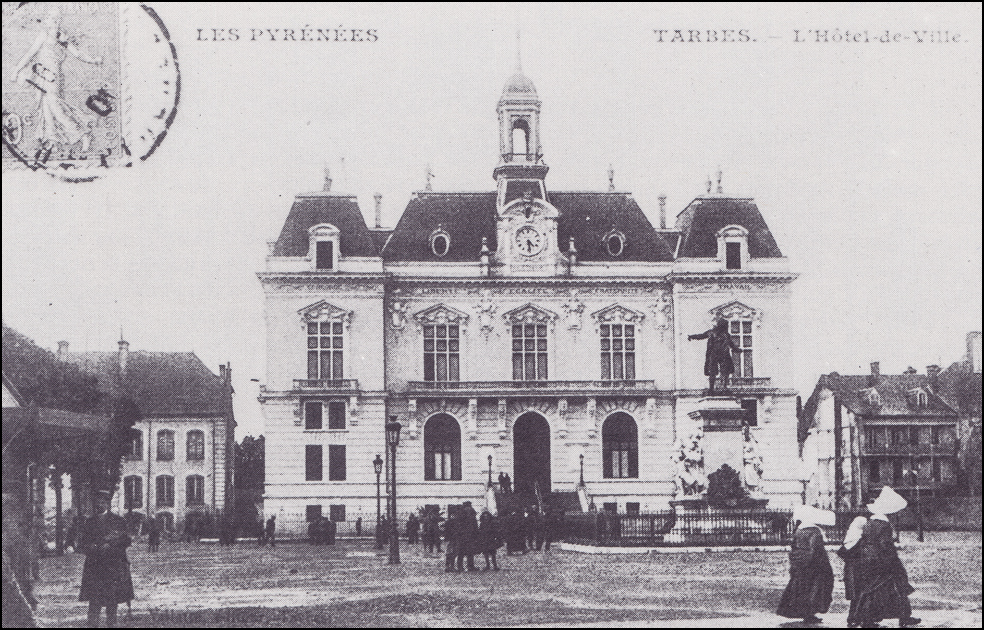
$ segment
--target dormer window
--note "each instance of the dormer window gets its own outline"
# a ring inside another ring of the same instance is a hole
[[[312,261],[314,269],[318,271],[336,271],[338,267],[340,231],[332,224],[319,224],[309,228],[309,255]]]
[[[625,243],[625,237],[620,231],[614,230],[605,235],[604,242],[608,254],[614,258],[620,257],[624,253]]]
[[[875,388],[868,388],[860,392],[864,398],[866,402],[870,405],[876,405],[876,406],[881,404],[881,398],[878,392]]]
[[[909,391],[911,401],[916,406],[922,408],[928,406],[928,395],[926,391],[920,388],[915,388]]]
[[[450,235],[444,230],[439,228],[432,233],[430,237],[430,247],[433,254],[438,257],[443,257],[447,255],[450,249],[451,240],[450,239]]]
[[[718,248],[718,257],[724,264],[726,270],[742,270],[749,260],[748,243],[748,230],[738,225],[730,225],[717,232]]]

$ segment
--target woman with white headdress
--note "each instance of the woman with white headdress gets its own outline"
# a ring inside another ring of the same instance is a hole
[[[864,516],[858,516],[851,523],[846,533],[841,547],[837,552],[844,562],[844,583],[846,599],[850,602],[850,606],[847,618],[848,628],[856,628],[859,624],[857,615],[858,593],[858,587],[856,574],[860,551],[859,543],[862,535],[864,526],[869,520]]]
[[[857,599],[856,622],[862,627],[877,627],[877,623],[884,619],[899,618],[899,627],[910,627],[918,625],[922,620],[913,617],[908,597],[914,590],[908,580],[907,574],[897,554],[892,528],[886,515],[902,511],[907,505],[907,501],[886,485],[877,499],[867,506],[872,515],[864,525],[858,547],[860,551],[857,562],[855,595]]]
[[[800,522],[794,536],[790,552],[790,579],[777,609],[777,614],[790,618],[800,618],[809,623],[816,623],[820,621],[816,614],[827,612],[831,603],[834,580],[833,573],[824,545],[824,540],[819,525],[835,525],[835,516],[832,512],[805,505],[795,509],[793,517]]]

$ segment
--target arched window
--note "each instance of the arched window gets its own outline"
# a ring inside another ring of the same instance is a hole
[[[131,475],[124,478],[123,482],[124,492],[124,510],[131,510],[143,507],[142,491],[143,487],[141,476],[137,475]]]
[[[169,512],[159,512],[154,516],[158,521],[163,529],[167,531],[174,531],[174,519],[173,515]]]
[[[638,433],[636,424],[632,417],[623,412],[616,412],[605,420],[602,431],[603,445],[603,478],[638,478]]]
[[[205,456],[205,439],[204,432],[200,430],[192,430],[187,433],[186,455],[188,461],[204,460]]]
[[[174,460],[175,454],[175,446],[174,431],[170,430],[160,430],[157,434],[157,461],[169,461]]]
[[[156,479],[156,507],[174,507],[174,477],[169,475],[159,475]]]
[[[461,431],[457,420],[448,414],[439,414],[429,419],[424,428],[425,468],[425,480],[461,480]]]
[[[515,155],[526,155],[530,153],[529,148],[529,136],[530,130],[527,122],[521,118],[514,121],[512,131],[512,153]]]
[[[129,440],[125,457],[127,460],[134,461],[141,460],[143,455],[142,432],[138,429],[130,429],[128,433]]]
[[[204,477],[200,475],[189,475],[186,479],[186,505],[204,505],[205,501],[205,490]]]

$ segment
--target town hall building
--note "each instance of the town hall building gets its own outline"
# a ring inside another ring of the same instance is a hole
[[[630,193],[615,191],[553,191],[540,135],[541,102],[532,81],[519,71],[506,82],[498,107],[500,152],[493,171],[495,188],[481,192],[420,191],[413,195],[395,228],[381,228],[377,195],[376,227],[368,227],[355,196],[333,191],[327,175],[324,190],[298,195],[259,275],[265,294],[267,374],[260,395],[265,421],[266,457],[265,513],[290,529],[319,514],[338,520],[375,520],[377,479],[372,460],[385,452],[384,424],[393,417],[403,425],[397,460],[398,510],[403,516],[421,506],[483,501],[488,482],[508,473],[516,492],[543,497],[581,486],[595,507],[629,513],[666,509],[691,475],[701,484],[724,462],[738,470],[748,491],[780,509],[799,503],[796,401],[792,372],[790,284],[795,278],[754,200],[707,190],[677,215],[675,227],[654,227]],[[699,411],[708,400],[704,342],[687,339],[712,328],[723,319],[732,338],[735,370],[723,393],[743,414],[739,441],[712,453],[699,450],[704,435],[716,430]]]

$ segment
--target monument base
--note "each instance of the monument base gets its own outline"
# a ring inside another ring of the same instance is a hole
[[[750,545],[773,544],[782,540],[788,525],[788,520],[765,510],[770,499],[746,497],[737,506],[726,506],[712,505],[705,496],[670,500],[670,504],[676,515],[674,526],[663,537],[663,543],[699,546],[718,546],[724,544],[745,546]]]

